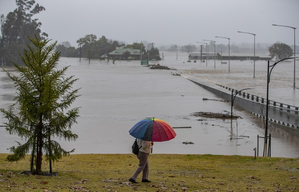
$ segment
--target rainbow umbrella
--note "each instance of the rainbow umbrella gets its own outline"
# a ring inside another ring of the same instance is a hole
[[[162,120],[154,118],[148,118],[143,120],[142,120],[135,124],[129,131],[130,135],[131,135],[136,138],[148,141],[158,142],[171,140],[172,139],[176,136],[176,134],[172,127],[166,122]]]

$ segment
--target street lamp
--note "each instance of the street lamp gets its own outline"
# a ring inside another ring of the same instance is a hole
[[[272,26],[285,27],[294,29],[294,74],[293,87],[295,90],[296,86],[296,78],[295,80],[296,72],[296,47],[295,36],[295,32],[296,28],[291,26],[282,25],[272,24]]]
[[[228,50],[229,54],[229,61],[228,68],[228,72],[230,72],[230,38],[227,37],[215,36],[215,38],[221,38],[228,39],[228,43],[229,41],[228,46],[229,52]]]
[[[142,45],[143,45],[141,41],[140,44],[140,60],[142,65],[142,53],[143,55]]]
[[[249,34],[254,36],[254,65],[253,74],[253,78],[255,78],[255,38],[256,34],[247,32],[237,31],[239,33]]]
[[[207,40],[203,39],[203,41],[208,41],[213,43],[214,47],[214,69],[216,69],[216,44],[215,46],[216,42],[216,41],[211,40]]]
[[[231,116],[230,114],[231,120],[231,140],[232,138],[232,132],[233,134],[232,129],[232,125],[233,111],[234,101],[236,97],[241,91],[253,89],[251,88],[246,88],[242,89],[238,91],[236,90],[234,95],[234,92],[232,89],[231,93]]]
[[[268,156],[267,154],[268,157],[270,153],[267,148],[267,143],[268,127],[268,115],[269,99],[269,88],[270,78],[273,68],[279,63],[285,60],[292,59],[294,58],[292,57],[288,57],[290,58],[285,58],[278,61],[271,65],[270,66],[270,61],[268,61],[267,70],[267,86],[266,103],[266,123],[265,132],[264,143],[264,147],[263,156],[266,156],[267,152],[268,152]]]
[[[246,88],[239,90],[240,91],[235,90],[235,94],[233,94],[234,92],[234,90],[231,91],[231,119],[233,116],[233,109],[234,101],[236,97],[238,94],[239,93],[245,90],[249,90],[253,88]]]
[[[209,53],[207,51],[208,43],[202,42],[195,42],[197,43],[201,43],[206,45],[206,65],[207,67],[208,58],[207,54]]]

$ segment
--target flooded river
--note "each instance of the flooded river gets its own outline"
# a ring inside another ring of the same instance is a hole
[[[208,154],[241,155],[254,156],[253,150],[257,145],[257,135],[264,135],[263,124],[260,119],[253,115],[236,107],[234,110],[235,114],[243,117],[233,121],[233,133],[240,138],[230,140],[231,128],[230,120],[201,118],[192,116],[192,112],[220,112],[224,110],[230,111],[230,103],[218,101],[207,101],[202,98],[219,100],[220,98],[182,77],[171,75],[172,70],[151,70],[147,67],[141,66],[139,61],[117,61],[113,64],[105,61],[93,60],[89,64],[88,60],[75,58],[60,58],[59,67],[71,65],[67,72],[67,76],[73,75],[80,80],[74,84],[74,88],[82,88],[78,94],[82,95],[72,105],[81,107],[78,122],[71,130],[80,137],[74,142],[68,142],[58,139],[65,149],[70,150],[75,148],[75,153],[81,154],[86,153],[131,153],[131,147],[133,140],[128,131],[136,122],[146,117],[153,117],[165,120],[174,127],[192,127],[188,128],[175,129],[177,134],[176,138],[170,141],[159,143],[155,143],[153,153],[190,154]],[[272,156],[281,157],[299,157],[299,142],[297,138],[285,131],[273,129],[272,134]],[[7,108],[13,102],[14,88],[12,82],[7,78],[5,73],[0,71],[0,107]],[[186,53],[177,61],[174,55],[167,57],[160,63],[178,69],[196,69],[204,66],[204,64],[184,63],[187,59]],[[21,139],[16,136],[8,134],[4,128],[0,128],[0,153],[8,153],[7,149]],[[260,140],[260,152],[262,150],[264,140]],[[6,120],[0,117],[0,126]],[[182,142],[192,142],[193,144],[186,145]]]

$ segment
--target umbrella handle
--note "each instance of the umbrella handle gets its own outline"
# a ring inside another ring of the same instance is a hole
[[[151,140],[151,153],[153,153],[153,146],[154,144]]]

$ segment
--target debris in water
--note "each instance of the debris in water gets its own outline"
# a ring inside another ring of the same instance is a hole
[[[217,99],[213,99],[203,98],[203,100],[217,101],[223,102],[227,102],[229,101]]]
[[[192,142],[183,142],[183,144],[187,145],[188,144],[195,144]]]
[[[192,116],[199,117],[214,118],[231,118],[231,115],[228,113],[224,111],[220,113],[206,112],[195,112],[191,114]],[[237,119],[235,118],[240,118],[240,116],[237,116],[233,115],[232,118]]]

